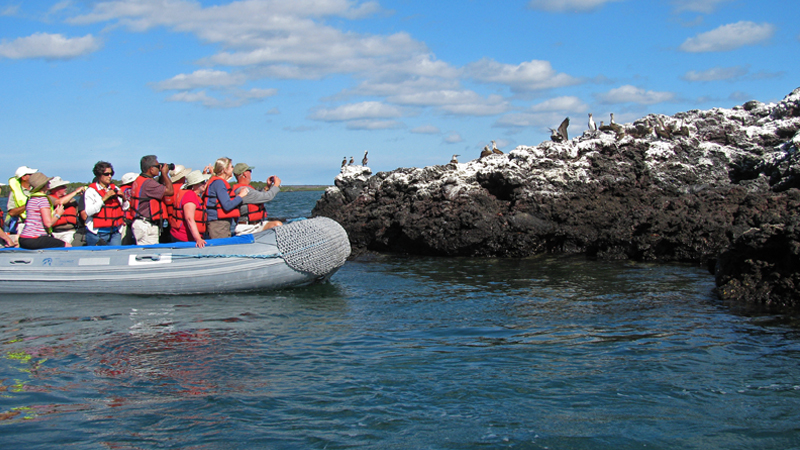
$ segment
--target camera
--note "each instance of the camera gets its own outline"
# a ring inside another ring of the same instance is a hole
[[[169,170],[174,170],[175,168],[175,164],[173,163],[162,163],[161,166],[167,166]]]

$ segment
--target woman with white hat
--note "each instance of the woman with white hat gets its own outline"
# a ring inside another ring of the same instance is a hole
[[[200,198],[211,175],[195,170],[186,175],[185,184],[186,189],[179,189],[175,197],[174,220],[176,226],[171,227],[170,231],[173,241],[188,242],[192,241],[196,242],[196,247],[203,248],[206,243],[202,236],[206,230],[205,213],[203,204]]]
[[[19,246],[26,249],[35,249],[59,247],[71,247],[71,245],[49,235],[47,230],[60,218],[64,211],[64,206],[58,205],[52,210],[50,201],[47,195],[47,184],[52,179],[39,172],[30,175],[31,196],[26,205],[26,222],[23,230],[19,237]]]

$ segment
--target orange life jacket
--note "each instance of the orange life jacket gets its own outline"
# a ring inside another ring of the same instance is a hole
[[[67,225],[71,225],[76,228],[78,223],[78,218],[77,207],[73,204],[70,206],[66,206],[60,218],[57,219],[51,228],[56,228],[60,226]]]
[[[117,227],[123,224],[124,211],[117,195],[115,195],[107,199],[99,212],[93,216],[93,227],[96,228]],[[89,187],[95,189],[102,198],[108,190],[117,190],[113,183],[109,185],[108,189],[102,189],[96,182],[89,184]]]
[[[135,216],[136,209],[132,205],[132,203],[129,203],[129,208],[124,211],[124,217],[125,221],[129,224],[134,220]],[[131,197],[132,191],[131,192],[132,185],[125,185],[120,187],[120,194],[122,194],[126,200],[131,201]]]
[[[190,191],[188,190],[179,189],[174,197],[174,206],[172,209],[175,215],[170,217],[170,223],[173,228],[177,229],[185,225],[185,217],[182,204],[184,195]],[[200,201],[200,206],[196,206],[194,217],[197,228],[201,236],[206,232],[207,214],[206,208],[204,202]],[[187,228],[187,236],[192,239],[191,231]],[[176,225],[172,225],[173,220],[175,221]]]
[[[141,217],[147,220],[154,222],[160,221],[164,219],[166,215],[162,206],[162,202],[160,199],[146,198],[141,198],[141,189],[144,183],[147,179],[140,174],[134,182],[132,186],[131,205],[130,207],[134,209],[134,217]],[[143,217],[138,210],[139,202],[143,199],[149,200],[150,212],[150,217]]]
[[[268,214],[264,203],[259,204],[250,204],[244,205],[247,209],[247,214],[244,216],[240,216],[247,219],[248,223],[257,223],[267,219]],[[245,187],[249,189],[254,190],[252,186],[245,184],[237,184],[232,187],[234,192],[241,187]]]
[[[220,200],[215,198],[216,202],[215,206],[218,219],[226,219],[237,218],[241,215],[238,206],[230,211],[226,211],[222,208]],[[207,183],[202,198],[206,209],[209,209],[208,201],[210,200],[208,196],[208,190],[214,180],[220,180],[224,183],[228,193],[231,198],[234,196],[233,191],[229,183],[224,179],[218,176],[212,176]]]

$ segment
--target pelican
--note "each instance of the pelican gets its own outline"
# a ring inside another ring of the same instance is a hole
[[[365,151],[364,154],[364,156],[362,160],[362,165],[365,166],[367,165],[368,161],[367,155],[368,151]]]
[[[564,141],[568,141],[568,131],[567,131],[569,124],[569,117],[566,117],[562,122],[559,127],[558,130],[558,134],[562,137]]]
[[[502,155],[503,153],[502,151],[498,149],[494,140],[492,140],[492,153],[494,154],[498,154]]]

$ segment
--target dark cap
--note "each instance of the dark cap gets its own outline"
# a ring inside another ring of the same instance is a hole
[[[251,171],[256,167],[252,167],[247,164],[243,163],[237,163],[234,167],[233,173],[237,176],[240,175],[249,170]]]

